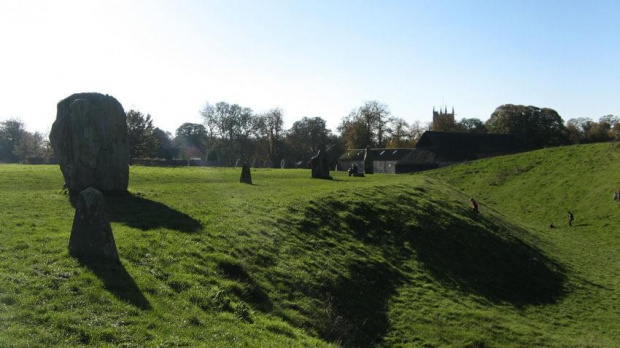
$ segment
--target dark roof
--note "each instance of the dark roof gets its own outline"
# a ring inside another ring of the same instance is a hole
[[[416,145],[416,148],[420,148],[433,149],[439,152],[462,152],[485,153],[509,153],[523,151],[525,148],[520,138],[517,134],[490,134],[468,133],[446,132],[427,131],[422,136]]]
[[[390,149],[386,148],[374,148],[370,150],[372,155],[373,161],[399,161],[410,153],[414,149],[410,148],[394,148]],[[364,161],[365,149],[353,149],[345,152],[338,160],[360,161]]]
[[[415,148],[406,156],[398,162],[398,165],[402,165],[406,166],[413,165],[433,165],[437,162],[436,159],[436,153],[432,151],[427,151],[429,150]]]

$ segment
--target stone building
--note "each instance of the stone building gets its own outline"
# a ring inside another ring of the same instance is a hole
[[[438,112],[433,107],[433,122],[431,127],[431,131],[441,130],[446,128],[446,125],[453,125],[455,122],[455,116],[454,107],[452,107],[452,112],[448,113],[446,105],[442,111],[441,106]]]
[[[396,174],[396,164],[414,149],[410,148],[396,148],[392,149],[382,148],[373,148],[375,149],[370,149],[373,161],[373,173],[379,173]],[[338,160],[338,170],[347,170],[355,163],[361,172],[364,167],[364,161],[365,149],[353,149],[345,152]]]

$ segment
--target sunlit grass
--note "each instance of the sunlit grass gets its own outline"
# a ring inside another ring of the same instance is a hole
[[[308,170],[252,169],[253,185],[239,183],[240,169],[131,167],[130,197],[106,199],[123,267],[92,269],[69,257],[67,248],[74,210],[61,188],[63,179],[57,166],[0,165],[0,344],[11,346],[101,345],[142,346],[324,346],[332,344],[354,346],[384,345],[389,346],[611,346],[619,336],[616,321],[618,280],[617,243],[604,226],[618,222],[601,220],[618,212],[608,193],[602,201],[581,202],[572,198],[596,194],[580,188],[595,179],[590,175],[576,176],[547,193],[534,193],[566,180],[561,162],[537,163],[536,153],[515,159],[501,159],[440,171],[434,174],[451,182],[454,187],[422,175],[369,175],[362,179],[331,172],[336,180],[312,180]],[[561,201],[576,211],[576,229],[547,230],[548,212],[567,209],[559,204],[538,209],[523,207],[524,195],[539,203],[565,193],[560,187],[573,188]],[[595,176],[612,178],[612,157],[588,163]],[[583,156],[608,156],[605,147],[576,147],[565,162]],[[471,214],[468,204],[469,194],[482,201],[481,216]],[[596,217],[586,219],[587,211],[596,211]],[[544,187],[533,183],[548,180]],[[506,166],[501,161],[517,161]]]

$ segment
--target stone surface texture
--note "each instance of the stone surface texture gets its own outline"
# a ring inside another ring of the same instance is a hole
[[[72,195],[76,194],[89,187],[95,188],[105,193],[123,194],[127,192],[129,174],[129,151],[127,133],[126,116],[121,104],[113,97],[97,93],[79,93],[71,96],[59,102],[57,106],[57,116],[50,134],[50,140],[65,180],[66,185]]]
[[[78,195],[77,204],[69,244],[69,251],[70,255],[86,260],[95,259],[103,259],[113,261],[119,261],[118,253],[114,239],[109,219],[105,208],[105,204],[103,194],[99,191],[89,187]]]

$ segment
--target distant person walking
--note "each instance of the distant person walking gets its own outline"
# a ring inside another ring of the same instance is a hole
[[[574,216],[572,212],[570,211],[568,211],[568,222],[569,226],[572,226],[572,223],[574,219]]]
[[[479,208],[478,203],[473,197],[469,199],[472,205],[473,212],[475,213],[479,213]]]

